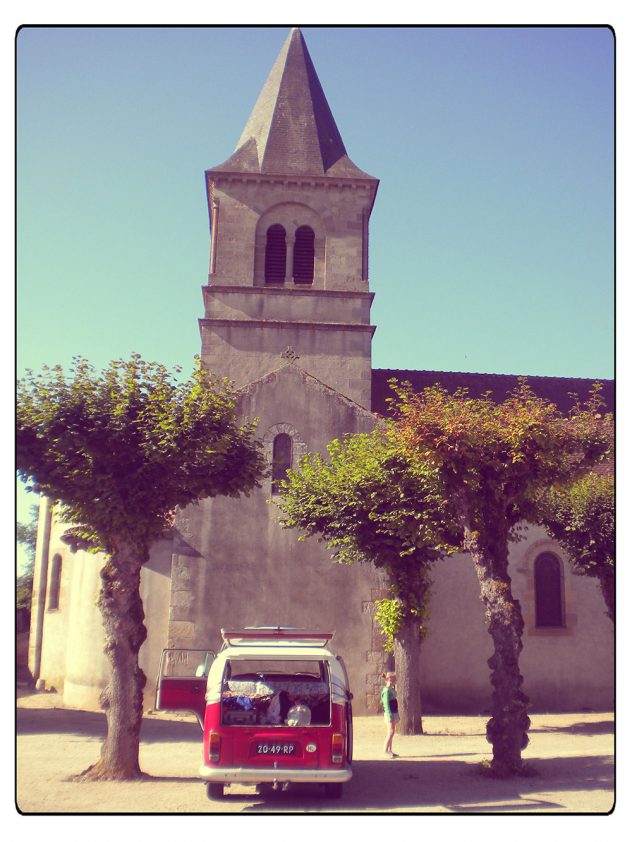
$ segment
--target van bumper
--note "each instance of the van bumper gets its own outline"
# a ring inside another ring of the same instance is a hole
[[[203,780],[213,782],[250,784],[279,782],[310,783],[343,783],[349,781],[353,775],[350,765],[339,769],[247,767],[213,767],[202,765],[199,770],[199,775]]]

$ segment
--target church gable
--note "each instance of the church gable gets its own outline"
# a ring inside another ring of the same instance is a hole
[[[313,397],[319,394],[328,400],[333,401],[341,407],[363,418],[368,422],[375,421],[375,414],[365,408],[327,384],[321,381],[300,366],[298,357],[290,346],[281,356],[290,360],[277,369],[253,381],[240,389],[240,406],[245,408],[246,400],[256,398],[267,385],[280,383],[290,394],[302,389]]]
[[[280,437],[289,439],[289,459],[287,467],[296,467],[301,456],[310,451],[325,452],[328,441],[350,434],[369,431],[375,427],[376,416],[350,399],[306,372],[295,362],[289,362],[280,368],[254,381],[240,390],[239,411],[243,418],[259,418],[257,435],[262,442],[271,470],[275,467],[274,448]]]

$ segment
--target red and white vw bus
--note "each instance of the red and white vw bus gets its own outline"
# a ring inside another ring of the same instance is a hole
[[[352,777],[352,697],[343,660],[330,649],[333,633],[282,627],[257,627],[222,631],[223,647],[217,656],[205,651],[164,650],[157,688],[156,710],[188,710],[196,714],[203,730],[203,761],[198,774],[206,782],[209,799],[222,798],[226,784],[272,785],[276,790],[298,782],[322,783],[329,798],[341,797],[343,784]]]

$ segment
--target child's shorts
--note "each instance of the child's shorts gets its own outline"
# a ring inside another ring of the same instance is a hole
[[[385,713],[384,716],[385,722],[388,723],[393,722],[391,723],[397,724],[400,720],[399,714],[397,713],[393,713],[389,715]]]

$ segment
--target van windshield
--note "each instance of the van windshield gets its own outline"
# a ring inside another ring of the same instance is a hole
[[[227,661],[222,684],[222,724],[227,725],[261,725],[270,726],[317,725],[329,725],[331,720],[331,706],[329,672],[325,661],[277,660],[237,660]]]

